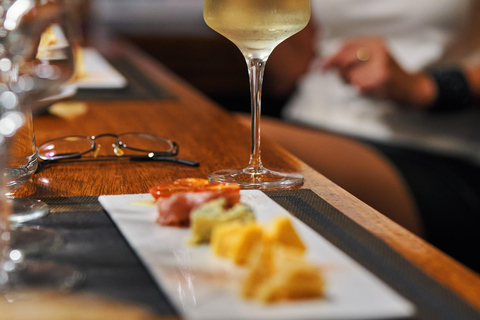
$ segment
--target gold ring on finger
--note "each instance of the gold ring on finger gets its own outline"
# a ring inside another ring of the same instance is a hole
[[[357,59],[362,62],[365,62],[369,60],[371,56],[371,53],[369,49],[362,47],[363,48],[359,48],[356,52]]]

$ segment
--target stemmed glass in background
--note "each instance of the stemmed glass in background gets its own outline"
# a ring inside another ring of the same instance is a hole
[[[39,100],[58,93],[60,87],[73,75],[74,65],[73,52],[65,2],[61,0],[17,0],[13,1],[1,1],[2,16],[5,33],[0,39],[0,60],[6,64],[0,67],[1,76],[0,89],[0,102],[7,108],[19,108],[24,118],[23,125],[17,129],[15,138],[10,140],[7,146],[10,152],[10,156],[7,160],[8,194],[12,196],[14,192],[28,181],[36,170],[38,162],[33,126],[32,109]],[[48,206],[40,201],[26,198],[10,197],[13,202],[13,212],[9,219],[13,222],[21,223],[44,216],[48,213]]]
[[[301,30],[308,24],[310,17],[310,0],[204,0],[204,19],[208,26],[234,43],[240,50],[245,57],[249,73],[252,109],[252,146],[250,159],[248,167],[243,169],[233,169],[214,172],[209,175],[209,180],[215,182],[236,182],[244,189],[269,189],[292,188],[303,184],[303,177],[297,173],[275,171],[264,168],[261,161],[260,140],[261,95],[264,70],[266,61],[273,50],[278,44]]]
[[[44,51],[41,56],[38,49],[42,35],[48,27],[60,21],[63,7],[61,0],[0,0],[0,23],[2,27],[0,34],[0,133],[2,150],[0,154],[1,162],[1,196],[3,201],[0,207],[0,230],[3,244],[7,243],[6,250],[0,254],[3,268],[0,272],[0,287],[19,288],[32,285],[64,288],[72,286],[81,278],[81,273],[71,266],[44,261],[26,259],[25,252],[30,250],[49,250],[44,245],[56,242],[59,235],[52,230],[38,227],[23,227],[11,228],[10,222],[25,222],[44,214],[47,206],[40,202],[22,198],[4,199],[3,197],[25,184],[36,170],[38,161],[33,126],[31,106],[38,100],[54,92],[66,79],[65,72],[70,60],[72,64],[70,76],[73,72],[73,62],[71,48],[65,45],[54,47],[52,55],[47,55]],[[21,238],[22,250],[11,249],[14,238]],[[28,205],[15,205],[30,201]]]

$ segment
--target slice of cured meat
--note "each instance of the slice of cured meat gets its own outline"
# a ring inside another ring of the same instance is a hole
[[[164,184],[153,187],[149,190],[152,195],[156,200],[159,215],[157,221],[160,225],[169,226],[189,226],[190,220],[190,212],[195,208],[209,201],[222,197],[226,198],[227,202],[227,207],[231,207],[240,201],[240,185],[231,183],[210,183],[205,179],[187,178],[189,179],[181,179],[169,184]]]

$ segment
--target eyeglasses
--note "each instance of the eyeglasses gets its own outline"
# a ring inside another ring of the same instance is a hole
[[[93,157],[97,158],[100,148],[100,144],[96,144],[96,140],[103,137],[111,137],[116,138],[116,142],[112,144],[113,150],[117,157],[128,157],[128,159],[138,161],[146,161],[150,160],[157,161],[166,161],[175,162],[192,166],[199,166],[198,162],[168,157],[178,155],[179,147],[177,143],[170,140],[153,134],[134,132],[127,133],[117,134],[106,133],[94,136],[69,136],[53,139],[41,144],[37,149],[39,158],[45,161],[54,162],[61,160],[80,158],[87,153],[93,152]],[[126,149],[138,152],[146,153],[148,155],[125,155],[124,149]]]

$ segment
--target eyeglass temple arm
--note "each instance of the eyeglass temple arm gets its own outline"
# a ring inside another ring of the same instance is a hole
[[[126,157],[132,161],[160,161],[171,162],[180,164],[195,167],[197,167],[201,164],[198,162],[177,158],[173,158],[162,156],[149,156],[147,155],[143,156],[137,155],[139,156],[132,156]],[[42,171],[46,165],[53,164],[60,162],[63,160],[68,160],[81,158],[81,155],[66,159],[44,160],[38,162],[37,170],[34,173],[38,173]],[[96,160],[102,160],[101,158]]]
[[[144,156],[129,156],[129,159],[133,161],[161,161],[172,162],[176,163],[190,166],[194,167],[198,167],[201,163],[189,160],[168,157],[162,156],[150,156],[146,155]]]

